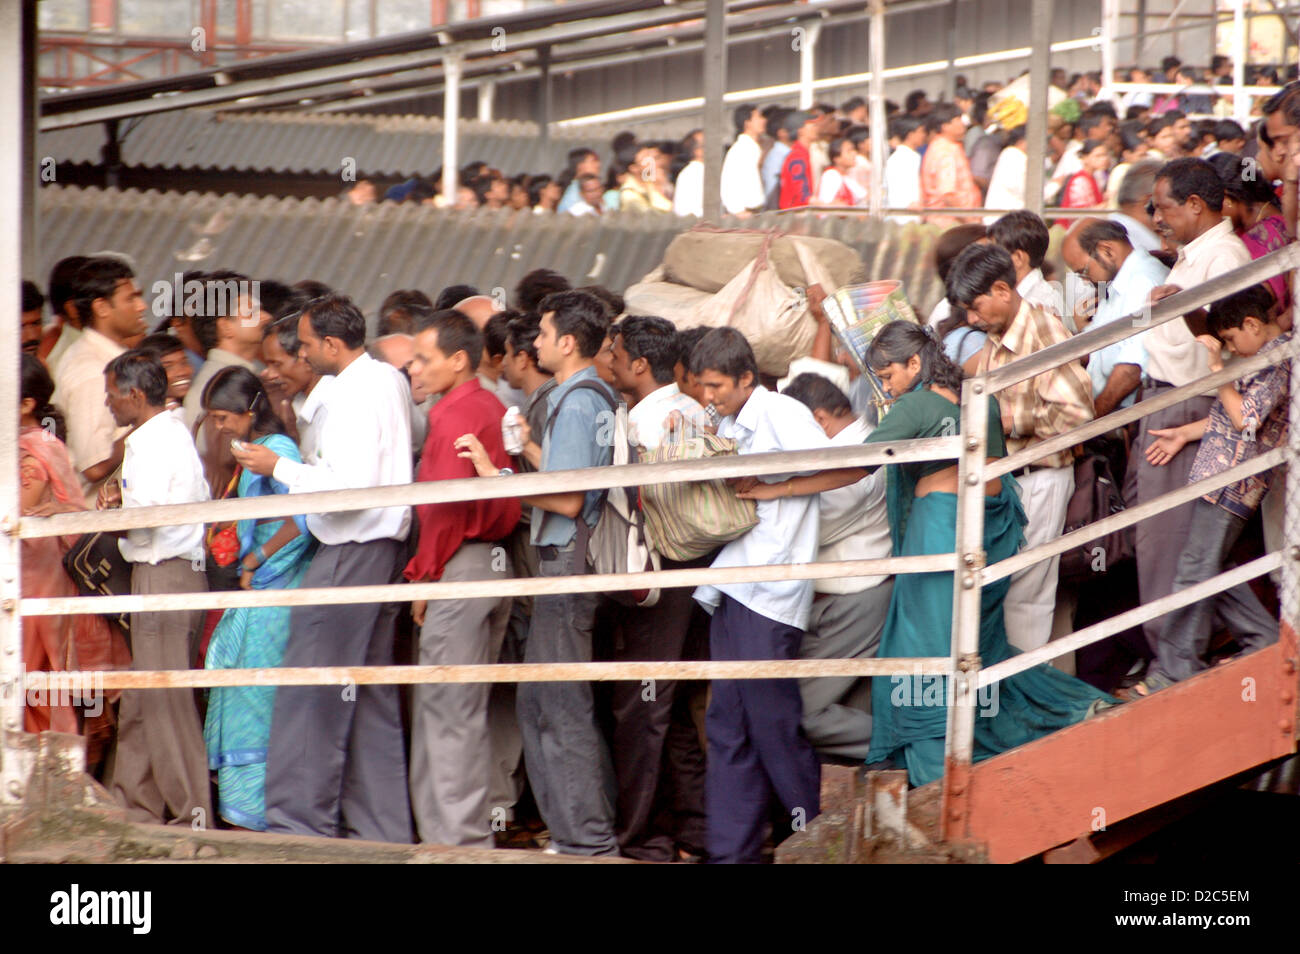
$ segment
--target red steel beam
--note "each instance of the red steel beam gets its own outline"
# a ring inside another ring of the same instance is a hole
[[[971,766],[962,819],[948,819],[952,836],[985,843],[991,863],[1009,863],[1031,857],[1242,771],[1296,751],[1297,697],[1300,686],[1296,631],[1284,624],[1277,644],[1220,665],[1150,697],[1109,710],[1096,717]]]

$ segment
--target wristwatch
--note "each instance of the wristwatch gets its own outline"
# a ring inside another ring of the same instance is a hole
[[[508,467],[503,468],[499,469],[497,476],[510,476],[515,474],[514,470]]]

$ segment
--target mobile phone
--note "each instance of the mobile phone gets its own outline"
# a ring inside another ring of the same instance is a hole
[[[233,452],[244,452],[245,446],[243,442],[237,439],[231,439],[230,446]]]

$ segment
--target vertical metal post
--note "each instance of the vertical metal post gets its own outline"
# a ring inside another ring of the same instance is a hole
[[[946,65],[945,74],[945,87],[942,99],[946,101],[951,101],[955,94],[956,58],[956,45],[957,31],[956,27],[957,13],[957,0],[949,0],[944,10],[945,50]]]
[[[961,398],[961,425],[962,453],[958,461],[958,499],[956,523],[951,668],[946,699],[948,704],[942,815],[942,831],[944,840],[960,839],[965,833],[977,700],[977,684],[981,663],[979,654],[982,578],[986,557],[983,546],[985,496],[984,491],[988,428],[988,398],[984,376],[964,381]],[[996,684],[990,691],[997,692]]]
[[[1032,0],[1031,13],[1030,98],[1026,133],[1027,147],[1027,167],[1025,199],[1027,209],[1041,216],[1044,206],[1044,185],[1048,103],[1048,89],[1050,78],[1050,43],[1053,0]]]
[[[1116,38],[1118,34],[1119,0],[1103,0],[1101,28],[1102,87],[1097,99],[1119,99],[1111,92],[1116,66]]]
[[[799,48],[800,59],[799,64],[799,108],[805,110],[812,106],[814,99],[815,61],[815,51],[821,27],[820,21],[814,21],[802,27],[804,31]]]
[[[1233,110],[1236,121],[1244,126],[1249,124],[1250,102],[1249,96],[1241,89],[1245,84],[1245,64],[1248,54],[1248,28],[1245,18],[1245,0],[1233,0],[1234,34],[1233,61]]]
[[[36,143],[37,120],[39,108],[36,75],[37,51],[36,4],[22,2],[22,61],[24,65],[22,90],[23,108],[21,133],[22,191],[23,208],[21,233],[22,239],[21,255],[25,275],[36,280],[39,264],[39,238],[36,227],[36,205],[38,190]]]
[[[872,188],[869,199],[871,218],[880,222],[884,205],[884,176],[886,160],[886,147],[888,138],[884,86],[884,57],[885,23],[884,0],[872,0],[869,28],[870,102]]]
[[[1282,622],[1300,632],[1300,427],[1289,430],[1287,464],[1285,473],[1284,542],[1284,557],[1281,569],[1280,617]],[[1300,388],[1292,388],[1290,396],[1290,414],[1300,416]],[[1292,294],[1300,293],[1300,269],[1291,273],[1290,281]],[[1291,359],[1292,376],[1300,372],[1300,355]]]
[[[551,63],[551,46],[547,44],[540,47],[537,52],[539,72],[539,103],[538,118],[542,143],[549,143],[550,137],[550,127],[552,120],[552,92],[550,71]]]
[[[726,51],[725,0],[709,0],[706,8],[703,74],[705,103],[704,110],[704,169],[703,214],[706,220],[717,221],[722,215],[720,182],[723,144],[729,139],[724,100],[726,85]]]
[[[489,122],[493,119],[495,84],[494,80],[482,80],[478,87],[477,101],[478,121]]]
[[[444,99],[442,196],[448,206],[455,205],[458,183],[458,132],[460,101],[460,81],[462,73],[462,62],[458,54],[448,54],[443,62],[445,80]]]
[[[22,218],[34,217],[34,210],[24,206],[24,144],[11,135],[0,148],[0,187],[7,198],[0,199],[0,293],[11,303],[0,314],[0,358],[0,807],[11,807],[22,801],[30,765],[26,749],[21,744],[25,695],[21,621],[18,611],[20,542],[15,533],[20,515],[18,438],[20,362],[18,302],[22,272],[21,250]],[[25,4],[0,4],[0,128],[23,130],[25,74],[35,69],[35,60],[24,59],[23,21]]]

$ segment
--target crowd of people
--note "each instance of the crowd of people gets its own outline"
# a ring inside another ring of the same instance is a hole
[[[1272,137],[1245,128],[1233,119],[1233,99],[1213,86],[1231,82],[1232,63],[1218,55],[1205,71],[1168,56],[1157,71],[1134,67],[1116,70],[1115,83],[1176,83],[1183,91],[1167,94],[1134,91],[1112,96],[1103,89],[1101,74],[1052,71],[1044,197],[1048,205],[1071,209],[1123,208],[1121,186],[1130,167],[1144,159],[1160,161],[1225,153],[1276,164]],[[894,221],[928,221],[940,224],[979,220],[972,210],[988,209],[993,214],[1026,207],[1027,74],[1001,84],[991,81],[978,90],[959,76],[950,101],[933,102],[924,90],[912,91],[901,106],[888,100],[882,207],[895,210]],[[645,139],[625,130],[610,141],[608,163],[591,147],[574,148],[560,173],[508,176],[478,160],[458,170],[456,195],[444,199],[440,168],[428,180],[415,176],[380,193],[372,181],[360,181],[346,193],[353,202],[415,201],[464,210],[482,208],[584,216],[630,210],[703,216],[704,132],[696,128],[680,140]],[[777,208],[869,206],[873,185],[868,103],[859,96],[838,105],[819,101],[806,110],[746,103],[733,109],[734,129],[720,169],[722,211],[742,217]],[[1248,83],[1277,83],[1277,70],[1251,66]],[[1267,97],[1252,97],[1251,115],[1262,118]],[[927,211],[966,210],[966,216]]]
[[[691,434],[714,433],[742,455],[938,436],[959,421],[962,377],[1004,367],[1082,331],[1126,318],[1292,241],[1296,183],[1290,145],[1300,139],[1300,83],[1268,102],[1256,138],[1280,145],[1276,176],[1257,186],[1235,154],[1132,161],[1114,214],[1071,221],[1063,242],[1066,282],[1045,274],[1049,223],[1027,210],[951,226],[934,247],[947,294],[926,321],[887,324],[861,358],[890,400],[883,405],[834,337],[814,285],[812,366],[778,387],[735,328],[679,329],[664,318],[627,314],[620,294],[539,268],[520,279],[508,307],[468,285],[393,291],[371,324],[345,293],[312,278],[291,285],[223,271],[185,274],[171,314],[151,329],[139,279],[127,258],[108,252],[62,259],[42,290],[24,286],[21,433],[23,513],[31,515],[359,488],[609,466],[615,458],[606,418],[626,406],[629,445],[644,455]],[[942,776],[946,706],[922,677],[504,684],[262,686],[126,691],[99,710],[29,703],[27,728],[84,732],[90,763],[134,820],[191,825],[199,818],[256,831],[484,847],[542,837],[548,851],[666,861],[747,862],[818,814],[821,763],[897,765],[919,786]],[[950,572],[670,587],[651,605],[628,605],[599,592],[436,600],[40,618],[23,626],[29,670],[232,668],[712,659],[717,660],[947,656],[953,623]],[[264,590],[565,576],[585,572],[589,537],[604,513],[605,493],[577,491],[120,531],[109,549],[137,594]],[[1283,361],[1074,448],[1055,450],[985,486],[984,548],[991,563],[1062,534],[1081,456],[1103,458],[1132,506],[1286,444],[1290,364]],[[1280,546],[1283,476],[1267,470],[1137,524],[1132,559],[1067,581],[1055,556],[982,589],[979,654],[986,665],[1210,578],[1251,548]],[[754,524],[702,556],[661,566],[734,568],[954,552],[957,467],[944,461],[773,475],[732,481],[736,499],[755,502]],[[1226,360],[1287,346],[1293,321],[1285,282],[1266,282],[989,396],[989,460],[1031,449],[1103,414],[1218,371]],[[979,759],[1193,676],[1224,651],[1257,649],[1278,639],[1268,594],[1246,584],[999,684],[996,702],[975,723]],[[77,583],[61,557],[78,540],[23,540],[24,595],[76,595]]]

